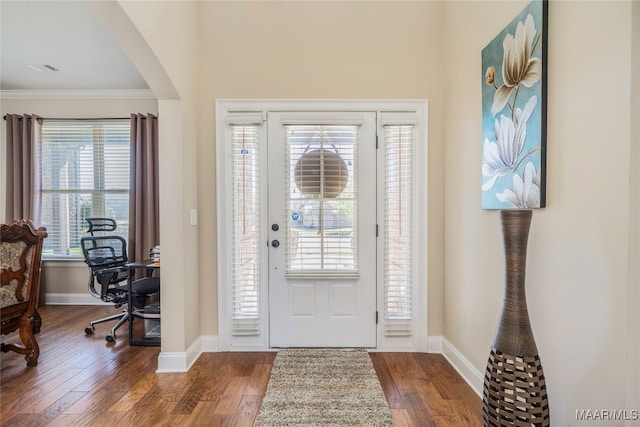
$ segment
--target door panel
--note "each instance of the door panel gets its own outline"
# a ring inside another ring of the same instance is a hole
[[[358,113],[347,118],[342,114],[323,114],[321,120],[308,114],[282,113],[268,113],[269,220],[272,225],[269,231],[269,306],[271,347],[376,347],[376,168],[375,113]]]

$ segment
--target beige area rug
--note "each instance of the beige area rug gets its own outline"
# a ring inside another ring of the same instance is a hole
[[[258,417],[257,427],[283,426],[391,426],[392,422],[389,408],[372,363],[366,350],[304,349],[282,349],[277,354],[267,389]]]

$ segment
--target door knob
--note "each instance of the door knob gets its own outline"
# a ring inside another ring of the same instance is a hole
[[[279,229],[279,225],[274,223],[271,227],[273,231],[278,231]]]
[[[272,246],[272,247],[276,248],[279,247],[280,242],[277,240],[273,240],[271,244]]]

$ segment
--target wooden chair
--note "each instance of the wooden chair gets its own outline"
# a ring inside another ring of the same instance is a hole
[[[14,351],[24,355],[28,366],[36,366],[39,355],[39,347],[34,335],[40,331],[41,318],[37,310],[37,299],[39,294],[40,272],[43,239],[47,237],[46,228],[41,227],[36,230],[31,220],[19,220],[8,224],[2,224],[0,228],[1,239],[0,248],[0,267],[1,271],[0,292],[0,306],[1,334],[4,335],[18,330],[20,339],[24,345],[1,343],[0,348],[1,352]]]

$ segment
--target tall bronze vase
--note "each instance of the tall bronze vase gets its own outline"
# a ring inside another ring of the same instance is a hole
[[[550,426],[548,400],[545,379],[530,323],[526,302],[525,287],[526,254],[528,237],[532,214],[532,210],[502,210],[500,215],[505,255],[506,273],[505,292],[503,304],[498,326],[489,357],[484,381],[483,400],[483,417],[485,426]]]

